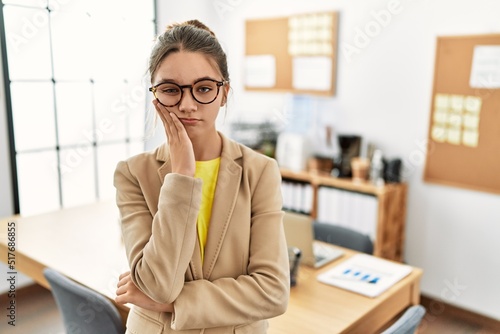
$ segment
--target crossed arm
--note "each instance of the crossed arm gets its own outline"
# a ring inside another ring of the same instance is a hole
[[[116,303],[121,304],[125,304],[130,303],[148,310],[160,312],[166,312],[173,313],[173,303],[166,304],[162,304],[155,301],[146,295],[141,291],[137,287],[132,281],[130,275],[130,271],[124,273],[119,276],[119,281],[117,285],[116,297],[115,299]]]

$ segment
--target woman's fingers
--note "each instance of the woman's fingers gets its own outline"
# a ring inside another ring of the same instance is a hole
[[[131,298],[130,293],[135,286],[131,279],[130,275],[130,271],[126,271],[128,272],[122,273],[119,277],[119,281],[117,285],[117,287],[115,301],[120,304],[125,304],[130,302]]]
[[[128,271],[123,273],[119,276],[119,280],[121,280],[126,277],[129,276],[130,276],[130,271]]]
[[[170,130],[171,136],[176,140],[180,142],[182,139],[182,131],[186,131],[185,130],[183,126],[180,122],[177,117],[174,113],[169,112],[166,116],[168,119]],[[179,129],[178,123],[182,126]]]
[[[131,302],[129,294],[127,294],[128,290],[123,290],[122,292],[121,290],[119,294],[118,291],[117,291],[115,299],[115,302],[119,304],[126,304],[130,302]]]
[[[171,122],[171,118],[168,110],[156,100],[153,100],[153,104],[162,121],[163,124],[166,131],[166,134],[169,141],[172,136],[171,125],[170,127]]]
[[[173,140],[182,140],[187,138],[187,134],[183,125],[178,119],[176,115],[168,110],[155,99],[153,102],[157,111],[161,118],[165,128],[169,142]]]
[[[120,287],[126,284],[127,282],[131,281],[130,274],[130,272],[125,272],[119,276],[119,280],[117,284],[117,287]]]
[[[121,296],[127,292],[129,290],[128,286],[131,282],[133,285],[133,282],[131,281],[130,272],[128,271],[124,273],[123,273],[119,276],[119,280],[117,284],[117,288],[116,293],[117,297],[120,296]]]
[[[180,139],[181,136],[185,135],[187,136],[184,126],[178,118],[176,114],[170,113],[169,115],[175,128]]]
[[[116,297],[121,296],[127,292],[129,290],[125,287],[127,286],[123,286],[119,287],[116,291]]]

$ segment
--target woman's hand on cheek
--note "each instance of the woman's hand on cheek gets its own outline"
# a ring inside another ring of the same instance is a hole
[[[164,125],[168,141],[172,165],[172,172],[194,177],[196,167],[194,153],[192,143],[183,125],[174,113],[169,112],[166,108],[155,100],[154,99],[153,103]]]
[[[132,281],[130,277],[130,272],[126,272],[122,274],[121,273],[117,287],[115,302],[119,304],[123,304],[130,303],[140,307],[146,309],[153,311],[162,312],[173,312],[173,304],[162,304],[155,301],[140,291]]]

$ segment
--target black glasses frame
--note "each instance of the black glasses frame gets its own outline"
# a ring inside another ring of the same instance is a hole
[[[218,81],[213,79],[205,78],[197,81],[190,85],[179,85],[175,83],[171,82],[162,82],[153,86],[149,88],[149,91],[153,93],[157,101],[161,104],[166,107],[173,107],[178,105],[181,101],[184,93],[184,89],[189,88],[191,95],[195,101],[201,104],[209,104],[215,101],[219,95],[220,87],[227,83],[227,81]],[[166,105],[162,103],[159,99],[156,94],[157,88],[158,87],[166,83],[175,85],[180,88],[181,94],[179,100],[176,104],[170,105]],[[217,88],[217,92],[213,100],[206,102],[202,102],[198,100],[195,96],[193,92],[193,87],[198,83],[202,81],[210,81],[216,83]]]

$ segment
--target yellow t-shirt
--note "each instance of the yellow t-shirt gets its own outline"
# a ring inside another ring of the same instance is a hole
[[[195,177],[202,179],[203,183],[202,188],[202,199],[199,214],[197,220],[197,229],[201,252],[202,263],[204,260],[204,250],[206,243],[208,232],[214,197],[220,163],[220,157],[215,159],[206,161],[196,161],[196,166]]]

